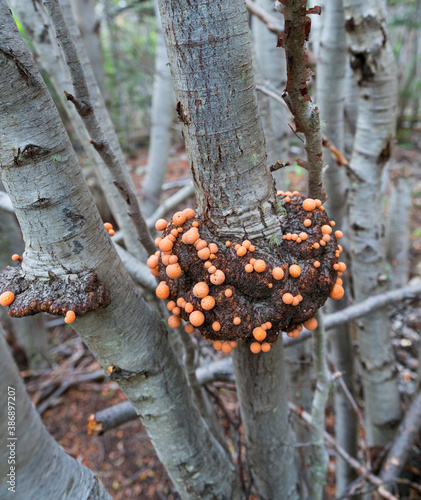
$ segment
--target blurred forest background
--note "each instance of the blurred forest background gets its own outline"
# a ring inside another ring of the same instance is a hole
[[[72,0],[72,6],[103,97],[110,114],[146,216],[153,223],[160,214],[156,210],[163,203],[168,201],[173,211],[194,205],[194,192],[179,121],[161,32],[157,28],[156,7],[151,0]],[[116,384],[107,378],[82,341],[61,319],[44,315],[11,321],[2,310],[2,325],[32,399],[49,431],[66,451],[95,472],[116,500],[173,499],[180,498],[158,459],[140,422],[136,420],[101,434],[100,429],[88,424],[93,415],[127,399]],[[421,282],[421,0],[384,0],[389,35],[395,57],[398,86],[398,105],[396,143],[382,180],[383,212],[376,215],[388,219],[388,275],[391,289]],[[291,117],[279,100],[287,77],[275,58],[281,58],[281,50],[276,48],[276,27],[270,31],[267,25],[250,12],[250,27],[255,49],[256,77],[260,110],[265,127],[269,165],[278,161],[291,163],[278,174],[277,187],[284,190],[305,190],[305,172],[295,160],[303,155],[303,143],[288,127]],[[58,92],[60,72],[45,55],[41,20],[24,18],[25,2],[17,2],[12,6],[21,33],[43,71],[43,75],[60,112],[104,221],[114,223],[118,242],[121,229],[113,215],[96,168],[93,150],[80,135],[81,125],[62,94]],[[421,316],[420,299],[415,299],[389,306],[388,312],[399,374],[399,388],[406,407],[420,389]],[[242,430],[232,373],[227,373],[206,386],[233,448],[242,446]],[[0,259],[3,268],[10,263],[10,255],[24,251],[16,223],[10,214],[0,210],[1,227],[9,229],[2,232]],[[421,453],[419,438],[411,451],[404,473],[408,482],[404,498],[421,498],[421,472],[416,455]],[[324,17],[312,16],[313,25],[309,45],[311,66],[315,74],[310,84],[311,98],[318,104],[317,88],[318,60]],[[345,108],[346,134],[342,154],[349,159],[352,150],[354,99],[349,73]],[[336,460],[333,453],[330,457],[326,499],[340,498],[335,495]],[[201,337],[197,335],[195,342],[200,348],[202,357],[215,360],[225,358],[225,354],[214,352]],[[299,365],[310,361],[287,351],[287,369],[294,373]],[[327,409],[327,432],[334,434],[335,415],[332,394]],[[353,384],[357,402],[363,408],[360,383],[356,378]],[[272,17],[270,2],[255,0]],[[293,392],[302,390],[297,377]],[[268,111],[273,121],[268,125]]]

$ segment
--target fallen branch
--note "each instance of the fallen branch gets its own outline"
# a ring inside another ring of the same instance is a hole
[[[270,15],[262,8],[253,1],[251,0],[246,0],[246,6],[248,11],[257,18],[261,21],[267,26],[268,30],[278,35],[280,35],[284,30],[282,24],[278,21],[276,17]]]
[[[138,418],[137,414],[130,401],[126,401],[107,408],[94,414],[91,414],[88,419],[88,423],[87,427],[89,435],[96,434],[100,435],[107,431],[134,420]]]
[[[46,0],[44,5],[51,19],[52,27],[69,70],[75,95],[65,92],[67,100],[72,102],[82,119],[87,130],[91,137],[91,142],[109,169],[115,185],[126,203],[127,212],[133,221],[139,240],[147,251],[152,254],[157,250],[150,235],[145,221],[141,213],[139,203],[128,176],[125,164],[123,165],[112,148],[99,122],[92,104],[83,68],[73,40],[58,1],[52,0]]]

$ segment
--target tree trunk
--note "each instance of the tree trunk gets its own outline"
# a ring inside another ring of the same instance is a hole
[[[178,114],[184,124],[183,131],[195,186],[199,216],[206,224],[208,229],[222,241],[248,238],[266,245],[271,234],[281,234],[281,226],[275,201],[274,183],[266,166],[263,132],[257,109],[246,9],[242,0],[189,3],[159,0],[159,4],[176,96]],[[251,470],[260,498],[296,498],[296,475],[288,419],[288,412],[281,341],[277,341],[269,353],[256,356],[251,353],[247,344],[238,346],[238,351],[233,353],[241,414],[244,425]]]
[[[159,204],[161,189],[164,179],[167,167],[171,137],[171,125],[173,117],[173,107],[174,97],[171,79],[160,16],[156,0],[155,5],[157,28],[157,43],[155,59],[155,75],[152,100],[151,125],[149,151],[148,163],[145,178],[142,185],[142,189],[144,194],[143,211],[147,218],[155,211]]]
[[[395,65],[384,22],[375,0],[344,0],[348,48],[351,53],[351,63],[359,90],[357,128],[350,165],[362,180],[350,179],[349,219],[350,231],[350,249],[355,300],[361,301],[370,296],[381,292],[386,288],[384,226],[382,216],[382,199],[380,195],[380,185],[383,169],[390,156],[395,127],[396,91]],[[400,398],[398,390],[395,364],[385,309],[363,318],[356,324],[360,349],[360,359],[366,406],[368,441],[371,446],[384,446],[389,442],[402,415]]]
[[[317,102],[319,106],[321,119],[325,124],[324,133],[331,142],[343,153],[344,147],[344,115],[346,48],[346,37],[344,27],[345,20],[344,15],[343,0],[333,0],[326,3],[323,11],[324,19],[320,40],[319,54],[317,66]],[[338,167],[334,156],[325,149],[329,166],[324,177],[324,186],[328,199],[325,205],[328,214],[336,223],[336,228],[344,229],[344,217],[346,201],[346,181],[344,167]],[[357,421],[356,416],[343,391],[336,391],[335,396],[335,434],[339,443],[350,455],[355,457],[357,452]],[[343,374],[343,379],[349,389],[353,386],[353,353],[349,329],[349,325],[345,323],[334,330],[330,337],[330,345],[331,353],[336,369]],[[347,485],[355,478],[355,472],[346,461],[338,456],[336,468],[336,490],[338,495],[343,494]],[[327,313],[334,313],[343,309],[346,305],[346,301],[328,301],[326,307]]]
[[[0,452],[0,498],[14,498],[18,500],[38,499],[83,500],[111,500],[111,496],[105,490],[93,472],[68,455],[55,441],[45,428],[26,391],[25,387],[3,336],[4,332],[0,330],[0,365],[4,374],[0,379],[0,388],[3,400],[0,406],[0,427],[2,438],[2,444]]]
[[[211,435],[193,402],[182,368],[168,343],[167,333],[160,320],[138,293],[127,274],[101,221],[57,112],[30,55],[19,34],[9,9],[5,3],[0,2],[0,60],[2,68],[0,86],[1,171],[4,184],[16,211],[26,246],[21,267],[23,275],[38,289],[39,300],[51,296],[50,280],[66,276],[78,286],[83,272],[93,272],[110,292],[112,303],[106,308],[77,317],[74,326],[105,370],[111,367],[112,379],[118,382],[131,401],[142,421],[160,458],[183,498],[217,498],[224,495],[237,499],[238,482],[230,459]],[[78,294],[73,297],[74,307],[78,307]]]

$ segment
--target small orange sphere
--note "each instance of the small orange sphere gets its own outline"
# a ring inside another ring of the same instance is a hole
[[[323,240],[323,241],[327,242],[330,241],[330,235],[328,234],[324,234],[322,238]]]
[[[330,235],[332,233],[332,229],[330,225],[323,225],[321,229],[322,229],[322,233],[325,234]]]
[[[178,261],[178,257],[176,255],[172,255],[170,256],[169,257],[169,264],[176,264]]]
[[[307,219],[304,220],[304,226],[306,227],[310,227],[311,223],[311,220],[307,218]]]
[[[298,297],[299,296],[295,296],[293,299],[292,305],[295,306],[297,306],[298,305],[300,301]]]
[[[254,252],[255,250],[255,246],[254,245],[250,245],[248,249],[250,252]]]
[[[186,222],[187,218],[185,214],[183,212],[179,211],[174,214],[172,219],[174,224],[178,225],[179,226],[183,225]]]
[[[254,342],[250,344],[250,348],[251,352],[256,354],[260,352],[261,350],[261,346],[258,342]]]
[[[249,273],[253,272],[254,268],[253,265],[249,264],[246,264],[245,266],[245,270],[248,274]]]
[[[261,272],[265,271],[266,267],[266,263],[262,260],[261,259],[257,259],[254,263],[254,267],[255,271],[260,273]]]
[[[76,317],[74,311],[70,310],[68,311],[67,311],[65,316],[64,321],[66,324],[70,324],[74,322]]]
[[[302,231],[299,235],[299,238],[303,241],[307,240],[308,238],[308,234],[303,232]]]
[[[229,341],[230,344],[232,348],[236,348],[238,345],[238,341]]]
[[[291,276],[296,278],[300,276],[301,272],[301,268],[297,265],[293,264],[295,265],[291,265],[289,269],[289,273]]]
[[[176,305],[179,307],[183,307],[183,303],[185,302],[183,297],[179,297],[177,300]]]
[[[189,316],[189,320],[192,325],[196,327],[202,325],[205,319],[204,314],[200,311],[193,311]]]
[[[173,264],[171,264],[167,266],[166,271],[167,276],[170,278],[175,279],[180,277],[182,273],[182,271],[180,265],[177,263]]]
[[[201,307],[205,310],[211,310],[215,305],[215,299],[211,296],[209,295],[201,299]]]
[[[241,322],[241,318],[239,317],[234,317],[233,323],[235,324],[233,325],[239,325]]]
[[[288,196],[287,195],[284,199],[285,202],[288,203],[290,202],[290,197]]]
[[[207,247],[207,242],[205,240],[199,239],[194,243],[195,248],[196,248],[197,252],[198,251],[206,247]]]
[[[298,239],[298,235],[294,233],[295,234],[292,234],[291,238],[294,242],[295,241]]]
[[[161,299],[167,299],[169,296],[170,291],[168,285],[164,282],[160,282],[156,289],[156,295]]]
[[[275,280],[281,280],[284,276],[284,272],[282,268],[281,267],[277,267],[272,270],[272,275]]]
[[[210,261],[206,261],[204,265],[205,268],[208,269],[212,266],[212,263]]]
[[[319,249],[320,246],[319,243],[314,243],[313,247],[316,249]]]
[[[202,249],[197,252],[198,257],[202,260],[207,260],[210,256],[210,251],[208,247]]]
[[[189,314],[194,311],[193,310],[194,308],[192,304],[188,302],[188,304],[187,302],[184,308],[186,312],[187,313]]]
[[[231,289],[227,288],[225,291],[225,296],[229,298],[230,297],[231,297],[233,293]]]
[[[181,326],[181,318],[175,315],[171,315],[168,319],[168,324],[170,327],[175,329]]]
[[[107,222],[105,222],[104,225],[105,229],[108,231],[112,229],[113,229],[113,225],[111,223]]]
[[[342,286],[337,284],[335,284],[329,296],[331,299],[336,300],[340,300],[344,295],[344,290]]]
[[[306,329],[311,330],[311,331],[316,329],[318,325],[317,319],[314,317],[303,322],[303,324]]]
[[[161,237],[157,237],[154,241],[154,242],[157,247],[159,247],[159,245],[162,240],[162,238]]]
[[[241,257],[242,256],[246,255],[247,251],[247,249],[245,247],[241,246],[237,249],[237,255]]]
[[[165,230],[167,226],[167,223],[165,219],[160,219],[156,221],[155,226],[156,230],[161,231]]]
[[[178,306],[174,307],[172,311],[173,315],[178,316],[180,315],[181,311],[180,307],[176,307]]]
[[[22,259],[21,256],[20,256],[17,254],[13,254],[11,258],[14,261],[18,261]]]
[[[339,267],[339,271],[341,272],[344,272],[346,269],[346,264],[344,262],[340,262],[338,263]]]
[[[320,267],[320,262],[318,261],[314,261],[313,266],[314,264],[315,269],[316,268]]]
[[[199,233],[196,227],[192,227],[182,235],[182,242],[186,244],[194,244],[199,237]]]
[[[218,322],[214,322],[212,325],[212,329],[215,331],[220,331],[221,327],[220,323]]]
[[[283,302],[286,304],[292,304],[294,298],[292,294],[290,293],[285,293],[282,297]]]
[[[162,251],[167,252],[172,250],[173,246],[173,242],[168,238],[163,238],[159,243],[159,249]]]
[[[198,298],[202,298],[206,297],[209,293],[209,286],[204,282],[198,282],[193,288],[193,294]]]
[[[172,300],[167,303],[167,308],[170,312],[171,311],[176,307],[176,303]]]
[[[199,225],[200,224],[196,221],[195,220],[192,224],[192,226],[197,228]]]
[[[195,328],[189,323],[187,323],[185,327],[185,331],[190,334],[193,333]]]
[[[152,255],[148,258],[147,262],[147,266],[151,269],[157,268],[159,263],[159,259],[156,255]]]
[[[335,235],[337,239],[341,239],[343,236],[343,235],[342,231],[338,230],[336,232],[335,230]]]
[[[336,280],[335,284],[342,285],[343,285],[343,281],[342,279],[338,277]]]
[[[232,350],[232,348],[229,342],[223,342],[222,345],[222,351],[227,354],[229,354]]]
[[[187,219],[190,219],[195,217],[195,212],[194,210],[190,208],[187,208],[183,210],[183,214],[185,215]]]
[[[209,244],[209,248],[211,252],[211,253],[216,254],[218,252],[218,248],[217,244],[213,243],[211,243]]]
[[[155,268],[150,270],[151,274],[155,276],[159,276],[159,272],[158,268]]]
[[[215,273],[210,276],[210,280],[212,284],[217,285],[221,285],[225,280],[225,275],[221,270],[217,270]]]
[[[111,230],[108,230],[108,234],[111,236],[114,236],[115,235],[115,231],[113,229],[109,229]]]
[[[222,350],[222,342],[220,340],[216,340],[215,342],[214,340],[213,346],[215,350],[220,351]]]
[[[230,247],[231,246],[231,242],[230,241],[226,241],[226,247]]]
[[[267,342],[263,342],[261,346],[262,353],[263,352],[269,352],[271,348],[270,344]]]
[[[208,267],[208,273],[210,274],[214,274],[216,271],[217,270],[215,266],[212,265]]]
[[[253,329],[253,334],[254,338],[258,341],[262,341],[266,338],[267,334],[265,330],[263,328],[259,327]]]
[[[315,200],[310,198],[308,198],[303,201],[303,209],[309,212],[313,211],[316,207],[317,205]]]
[[[251,242],[249,240],[245,240],[242,242],[242,246],[247,249],[251,246]]]

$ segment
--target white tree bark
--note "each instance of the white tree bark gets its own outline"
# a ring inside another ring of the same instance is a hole
[[[1,172],[5,187],[13,203],[23,234],[26,247],[21,268],[26,278],[45,282],[51,272],[78,280],[77,274],[86,271],[95,272],[99,279],[111,292],[112,303],[105,309],[92,312],[76,319],[74,327],[89,347],[104,369],[114,366],[112,378],[116,380],[130,399],[143,422],[159,456],[183,499],[216,498],[226,495],[236,499],[238,484],[231,461],[211,435],[193,402],[183,371],[169,344],[166,331],[156,315],[140,296],[127,274],[101,221],[57,112],[30,55],[19,34],[7,5],[0,2],[0,145]]]
[[[161,22],[160,16],[157,4],[157,0],[154,1],[156,15],[157,29],[157,43],[155,59],[155,75],[152,100],[151,125],[149,151],[148,161],[146,175],[142,185],[144,199],[142,205],[145,216],[148,217],[158,208],[161,190],[167,167],[169,151],[171,140],[171,125],[173,117],[173,110],[174,96]]]
[[[350,249],[355,299],[359,301],[384,290],[386,286],[384,228],[382,217],[382,200],[380,194],[380,183],[383,169],[389,157],[394,135],[396,104],[396,85],[394,60],[383,19],[376,0],[344,0],[348,48],[351,53],[351,63],[359,90],[357,129],[351,161],[352,167],[363,181],[351,180],[349,203]],[[365,396],[368,438],[370,446],[384,446],[391,438],[401,417],[401,406],[397,383],[395,362],[392,350],[386,312],[382,310],[360,320],[357,327],[362,375]]]
[[[344,15],[343,0],[332,0],[326,3],[322,11],[323,21],[323,29],[320,34],[320,41],[317,66],[317,102],[320,109],[321,120],[325,123],[323,132],[342,153],[344,149],[344,114],[346,55],[346,36],[344,28],[345,20]],[[347,185],[344,167],[337,167],[336,158],[325,149],[326,161],[329,166],[324,175],[324,187],[328,198],[325,205],[329,217],[336,222],[336,228],[344,230],[344,219],[346,200],[346,189]],[[357,448],[357,420],[354,412],[342,391],[336,391],[335,396],[335,434],[340,445],[352,456],[356,456]],[[333,332],[330,338],[330,347],[333,360],[337,369],[342,373],[347,387],[353,387],[353,354],[349,329],[349,325],[345,323],[337,327],[338,331]],[[346,487],[355,477],[354,471],[346,461],[338,457],[336,468],[336,489],[338,495],[342,495]],[[345,301],[328,301],[326,308],[328,312],[334,313],[343,309],[346,305]]]
[[[49,499],[72,500],[111,500],[111,496],[107,493],[98,479],[90,470],[68,455],[53,439],[43,424],[28,395],[3,335],[3,331],[0,331],[0,364],[3,374],[0,378],[0,389],[2,396],[2,403],[0,407],[0,428],[2,439],[0,453],[0,498],[4,499],[13,498],[17,500],[42,500]],[[8,426],[9,421],[15,423],[15,428]],[[15,476],[9,475],[15,471]]]

